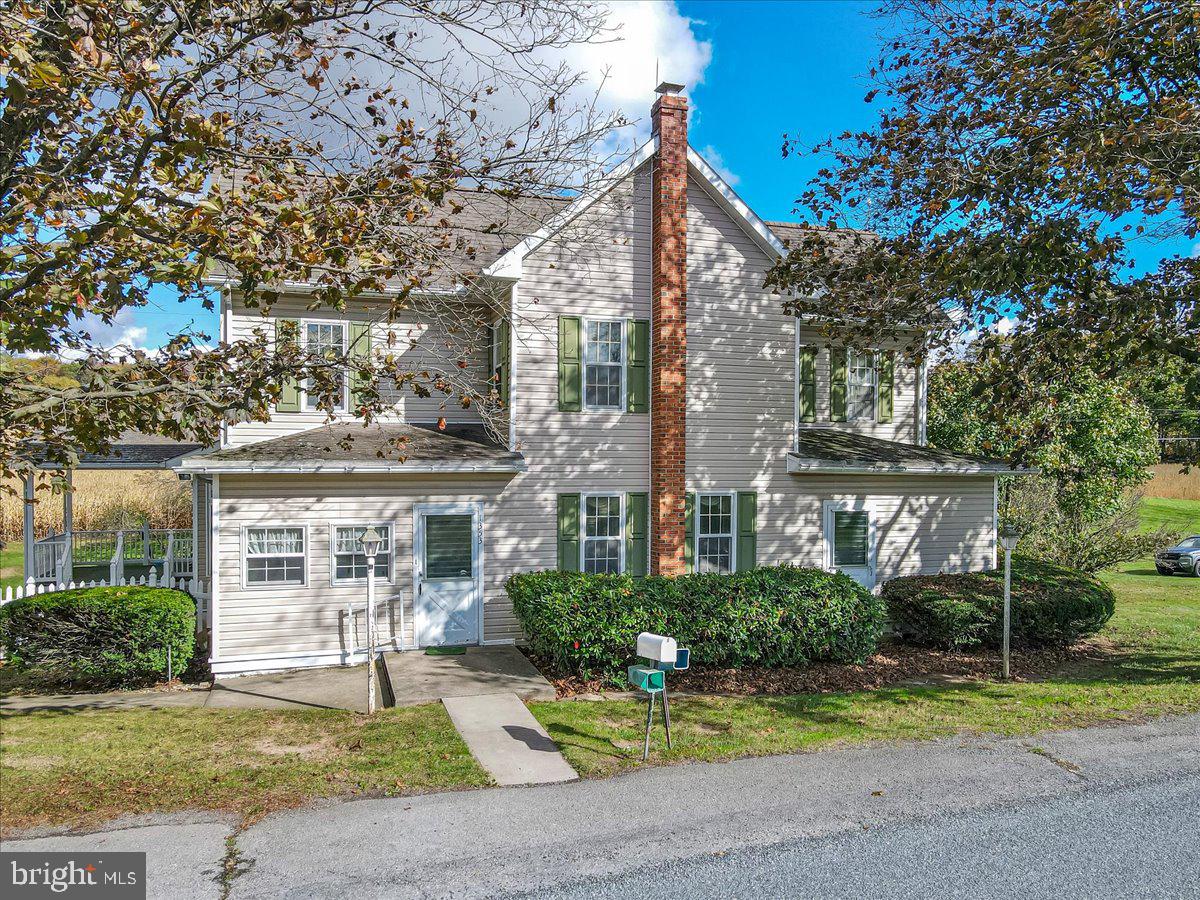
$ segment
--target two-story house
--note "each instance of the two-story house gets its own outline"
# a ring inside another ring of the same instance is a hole
[[[301,384],[287,386],[270,422],[231,425],[217,448],[183,457],[176,468],[193,475],[197,493],[199,572],[211,576],[211,663],[216,675],[361,661],[361,627],[351,606],[362,609],[366,566],[357,539],[369,524],[385,535],[385,551],[376,561],[383,635],[394,647],[513,642],[521,637],[503,582],[513,572],[551,568],[635,574],[732,571],[783,562],[842,570],[870,587],[902,574],[976,570],[993,565],[996,533],[995,485],[1004,464],[926,448],[924,374],[884,346],[868,353],[827,346],[816,330],[783,313],[780,297],[763,289],[764,276],[795,226],[762,221],[687,143],[687,103],[673,86],[664,86],[653,108],[653,137],[597,188],[573,200],[544,200],[543,222],[477,259],[491,305],[500,300],[490,349],[477,352],[468,367],[482,380],[501,380],[502,428],[485,431],[478,410],[397,391],[393,417],[365,428],[348,414],[331,427]],[[270,315],[290,322],[309,347],[357,345],[369,352],[402,352],[406,365],[435,367],[449,338],[428,321],[383,322],[367,300],[344,313],[308,310],[303,287],[290,287]],[[265,323],[225,286],[221,332],[232,340]]]

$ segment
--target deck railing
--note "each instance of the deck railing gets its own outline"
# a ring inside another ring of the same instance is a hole
[[[108,566],[108,583],[114,584],[124,578],[126,565],[163,566],[164,578],[192,578],[195,574],[193,536],[190,529],[154,529],[144,526],[140,529],[94,530],[74,531],[57,534],[53,531],[34,543],[32,579],[39,584],[73,582],[75,567]]]

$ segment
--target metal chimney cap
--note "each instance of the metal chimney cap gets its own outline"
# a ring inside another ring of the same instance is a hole
[[[669,94],[680,94],[684,89],[684,85],[664,81],[655,88],[655,93],[662,95]]]

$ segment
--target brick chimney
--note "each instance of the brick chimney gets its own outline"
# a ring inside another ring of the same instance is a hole
[[[659,96],[652,109],[653,132],[659,137],[659,148],[654,159],[652,193],[652,335],[650,501],[650,573],[672,575],[685,572],[686,345],[687,102],[679,85],[664,83],[655,90]]]

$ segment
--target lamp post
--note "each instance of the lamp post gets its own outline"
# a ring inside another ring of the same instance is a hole
[[[375,559],[382,542],[382,536],[372,527],[368,527],[361,536],[360,541],[367,565],[367,597],[366,620],[367,644],[367,677],[368,681],[367,702],[367,712],[372,715],[375,711],[376,699],[375,674],[374,670],[376,641],[375,630]]]
[[[1001,546],[1005,552],[1003,622],[1003,643],[1002,647],[1003,665],[1002,678],[1007,681],[1010,677],[1010,644],[1011,622],[1011,556],[1021,536],[1021,531],[1014,526],[1006,524],[999,529],[998,538]]]

